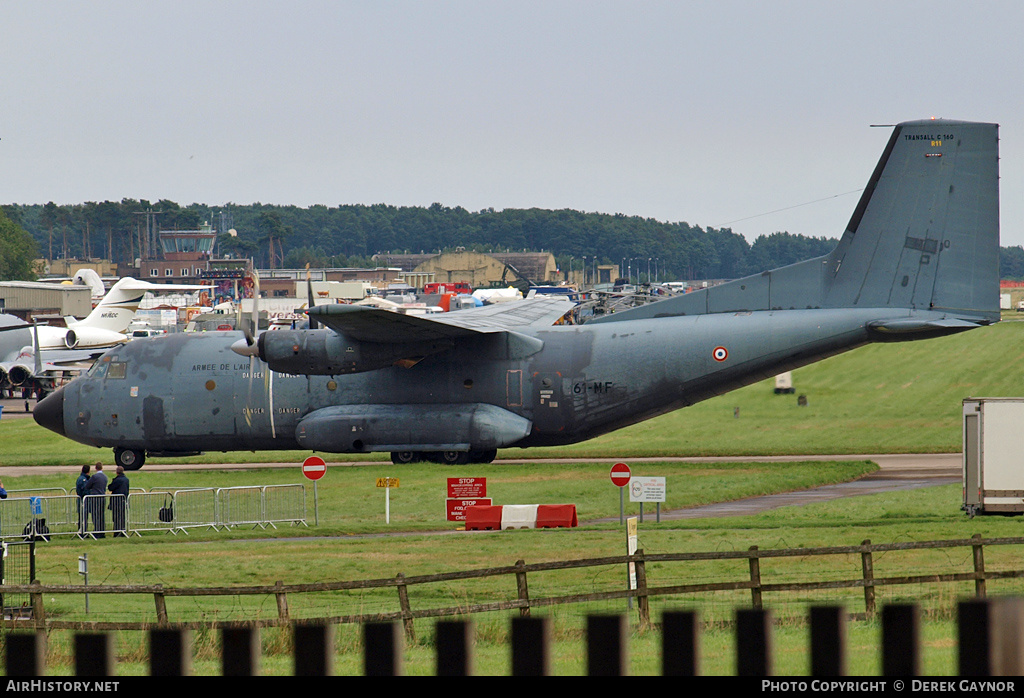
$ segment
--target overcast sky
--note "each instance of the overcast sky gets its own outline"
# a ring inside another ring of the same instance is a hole
[[[605,1],[419,2],[112,1],[66,2],[0,0],[0,203],[74,203],[129,198],[210,204],[371,204],[460,206],[470,210],[533,207],[627,214],[710,227],[729,227],[750,239],[777,231],[838,238],[892,130],[871,125],[934,117],[1000,123],[1002,245],[1024,245],[1024,3],[1019,0],[899,2]]]

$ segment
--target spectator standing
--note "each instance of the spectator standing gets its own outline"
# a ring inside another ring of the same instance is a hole
[[[102,463],[98,462],[95,465],[95,473],[86,481],[86,495],[98,495],[91,497],[87,507],[92,518],[94,538],[105,538],[105,513],[103,505],[103,497],[106,493],[108,478],[102,470]]]
[[[79,534],[85,533],[87,526],[87,522],[82,502],[87,492],[86,485],[90,476],[90,465],[83,465],[81,471],[76,481],[76,493],[79,499],[77,504],[78,508]]]
[[[114,532],[114,537],[126,537],[126,514],[129,491],[129,480],[124,474],[123,466],[116,466],[116,476],[110,481],[108,489],[112,495],[108,507],[112,513],[112,520]]]

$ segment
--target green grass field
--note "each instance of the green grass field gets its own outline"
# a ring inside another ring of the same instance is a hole
[[[564,448],[502,451],[498,458],[569,456],[595,459],[578,463],[494,464],[483,466],[395,466],[382,458],[374,465],[349,465],[354,458],[329,457],[332,467],[318,484],[319,526],[313,524],[313,487],[306,481],[309,528],[196,532],[186,537],[154,534],[127,540],[55,540],[39,546],[37,575],[45,584],[78,584],[77,556],[89,553],[90,584],[163,584],[167,586],[222,586],[393,577],[533,562],[617,555],[625,552],[625,534],[616,521],[566,530],[466,534],[444,519],[444,478],[460,476],[486,477],[496,503],[575,503],[582,523],[618,515],[618,493],[608,480],[609,462],[645,456],[950,452],[960,451],[960,403],[965,396],[1019,396],[1022,386],[1017,368],[1024,343],[1024,323],[1010,322],[948,338],[907,344],[869,346],[794,372],[796,392],[807,396],[807,406],[798,406],[795,395],[776,396],[770,380],[586,443]],[[647,553],[855,545],[868,538],[874,543],[1022,535],[1020,518],[982,517],[970,520],[961,512],[959,484],[787,508],[748,517],[656,522],[650,508],[640,531],[640,545]],[[667,477],[666,510],[852,479],[874,468],[870,463],[806,462],[788,463],[636,463],[633,474]],[[67,465],[66,475],[2,476],[7,489],[61,486],[71,489],[80,464],[109,458],[109,453],[60,439],[25,419],[0,421],[0,465]],[[955,629],[951,620],[956,599],[971,592],[970,584],[904,586],[880,595],[879,601],[914,600],[925,607],[925,673],[935,675],[955,673]],[[297,467],[308,451],[261,454],[209,454],[186,461],[294,461],[293,469],[163,473],[144,470],[130,474],[133,487],[254,485],[304,482]],[[775,631],[777,675],[807,674],[807,629],[799,617],[809,602],[841,603],[859,612],[857,591],[823,596],[768,596],[765,602],[781,619]],[[583,674],[586,655],[580,630],[586,612],[627,612],[622,602],[556,608],[556,673]],[[508,673],[507,613],[476,616],[478,674]],[[515,595],[514,583],[493,582],[417,590],[413,599],[418,609]],[[531,594],[580,593],[619,586],[624,572],[584,570],[531,580]],[[273,597],[251,603],[213,606],[182,598],[169,602],[171,617],[256,617],[276,613]],[[392,593],[337,594],[325,599],[292,602],[296,613],[343,613],[355,609],[396,608]],[[735,608],[750,603],[742,592],[652,601],[653,617],[668,607],[694,607],[709,621],[727,621]],[[146,620],[154,616],[152,599],[91,595],[89,620]],[[969,564],[970,553],[889,556],[878,564],[891,574],[947,571]],[[850,630],[851,674],[878,675],[878,623],[857,621]],[[729,674],[733,668],[731,631],[711,625],[703,637],[705,674]],[[432,621],[417,621],[418,641],[405,651],[408,674],[433,673]],[[659,673],[657,634],[636,632],[630,637],[633,674]],[[279,631],[264,631],[264,673],[289,674],[289,639]],[[118,642],[122,673],[144,673],[145,644],[139,633],[123,633]],[[339,627],[337,673],[361,672],[358,630]],[[687,583],[733,573],[721,567],[686,570],[661,566],[647,571],[659,583]],[[215,634],[196,637],[197,673],[217,673]],[[46,600],[48,612],[65,619],[86,618],[80,595]],[[69,674],[69,640],[51,634],[50,664],[55,675]],[[391,492],[391,524],[384,523],[384,494],[374,486],[379,476],[401,477],[401,487]],[[803,569],[773,573],[814,578],[830,571],[809,562]],[[1022,593],[1014,581],[991,582],[990,593]]]

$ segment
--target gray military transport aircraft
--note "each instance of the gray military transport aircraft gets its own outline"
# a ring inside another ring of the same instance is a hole
[[[998,322],[998,125],[945,120],[923,120],[897,124],[835,250],[829,255],[575,325],[552,325],[572,305],[554,298],[419,317],[352,305],[326,305],[309,309],[310,329],[182,334],[137,340],[108,351],[91,370],[38,403],[33,414],[39,424],[78,442],[114,449],[115,461],[128,469],[142,467],[145,457],[203,451],[301,449],[337,453],[388,451],[398,464],[423,459],[446,463],[490,462],[499,448],[556,445],[585,440],[871,342],[912,340],[946,335]]]

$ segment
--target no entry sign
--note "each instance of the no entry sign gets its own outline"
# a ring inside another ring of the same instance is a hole
[[[311,456],[306,458],[302,466],[302,471],[305,477],[311,480],[315,481],[323,477],[326,471],[326,465],[324,460],[317,456]]]
[[[611,468],[610,477],[613,484],[619,487],[624,487],[629,483],[631,475],[630,467],[623,463],[617,463]]]

